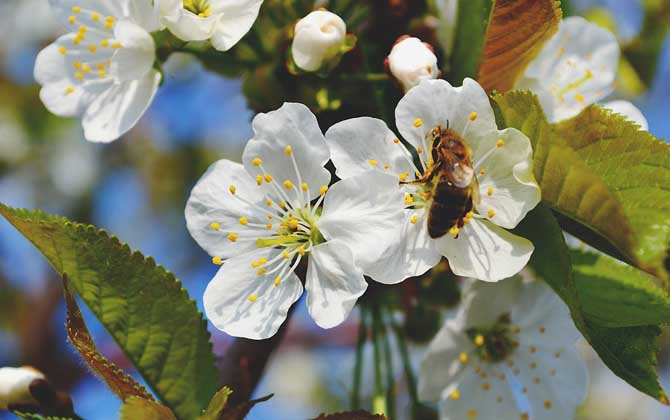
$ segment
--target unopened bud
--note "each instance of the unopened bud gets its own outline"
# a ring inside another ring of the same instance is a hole
[[[346,24],[337,14],[323,10],[317,10],[304,17],[296,24],[294,38],[291,50],[293,59],[297,67],[307,72],[316,72],[333,60],[338,60],[346,41]]]
[[[387,59],[388,68],[393,77],[398,80],[406,91],[419,84],[424,80],[435,79],[439,76],[436,57],[431,46],[414,37],[403,36],[397,40]]]
[[[35,404],[36,402],[30,391],[30,386],[33,381],[40,379],[44,380],[45,376],[37,370],[31,367],[25,367],[16,368],[10,367],[0,368],[0,410],[8,410],[10,406],[19,405],[26,405]]]

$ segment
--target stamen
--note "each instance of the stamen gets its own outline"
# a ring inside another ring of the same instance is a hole
[[[263,177],[264,177],[265,182],[270,183],[271,183],[273,179],[272,176],[266,173]]]
[[[378,165],[378,161],[373,159],[369,160],[368,161],[369,165],[373,167],[376,167]]]
[[[504,146],[505,144],[504,140],[502,138],[498,139],[498,140],[496,144],[496,147],[500,148]]]
[[[293,182],[289,180],[285,180],[283,184],[286,189],[289,190],[294,188]]]
[[[418,128],[422,126],[423,124],[423,122],[421,118],[416,118],[413,123],[414,127]]]
[[[226,237],[232,242],[236,242],[238,238],[238,234],[232,232]]]
[[[257,295],[253,294],[248,297],[248,300],[253,303],[254,302],[257,300]]]
[[[474,111],[469,114],[468,118],[470,121],[474,121],[476,120],[478,116],[477,112]]]
[[[417,214],[413,214],[410,219],[410,223],[415,224],[418,222],[418,216]]]
[[[257,157],[252,160],[252,164],[257,167],[258,167],[262,164],[263,160]]]
[[[493,218],[495,215],[495,210],[491,209],[489,209],[487,214],[488,216],[488,218]]]
[[[487,195],[490,196],[492,196],[494,190],[493,187],[488,187],[487,191]]]
[[[477,346],[479,347],[483,346],[485,342],[484,338],[481,334],[476,336],[474,341]]]
[[[457,390],[455,390],[450,393],[450,398],[453,400],[458,400],[460,397],[460,392]]]
[[[230,185],[229,190],[231,194],[235,195],[236,191],[236,186],[234,185]]]
[[[216,256],[212,258],[212,263],[216,265],[222,265],[223,263],[222,258],[218,256]]]
[[[219,231],[221,227],[219,223],[215,222],[214,222],[210,224],[210,226],[213,230],[218,231]]]
[[[240,217],[239,222],[242,225],[248,225],[248,223],[249,223],[247,218],[245,217]]]
[[[287,156],[291,156],[293,152],[292,150],[292,146],[291,145],[287,145],[285,148],[285,153]]]

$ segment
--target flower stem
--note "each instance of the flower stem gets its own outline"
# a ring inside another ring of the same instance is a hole
[[[382,368],[381,364],[383,363],[381,353],[381,335],[383,326],[381,320],[379,304],[377,302],[373,302],[372,307],[372,322],[373,342],[374,364],[374,385],[373,408],[373,413],[385,415],[387,410],[386,403],[386,398],[382,383]]]
[[[389,338],[390,338],[391,329],[388,323],[390,319],[385,323],[380,313],[381,323],[383,326],[383,344],[386,379],[387,416],[391,419],[396,419],[395,378],[393,364],[391,347]]]
[[[396,335],[399,349],[404,371],[405,379],[410,397],[411,409],[411,418],[415,420],[419,418],[418,414],[419,403],[416,384],[416,381],[409,356],[407,343],[405,335],[402,329],[392,318],[389,313],[389,320]]]
[[[363,350],[367,337],[367,333],[366,318],[367,312],[364,305],[359,305],[360,316],[359,324],[359,328],[356,348],[355,359],[353,386],[351,398],[351,406],[352,410],[360,409],[360,389],[362,374]]]

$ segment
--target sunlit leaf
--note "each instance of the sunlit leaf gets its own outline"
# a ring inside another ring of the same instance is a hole
[[[205,412],[197,420],[219,420],[220,417],[225,409],[228,402],[228,397],[232,394],[232,390],[228,387],[224,387],[215,394],[211,400]]]
[[[154,401],[147,400],[139,397],[134,396],[127,399],[122,407],[121,411],[120,420],[176,420],[176,418],[170,409]]]
[[[13,414],[18,418],[24,420],[74,420],[74,419],[67,417],[62,417],[44,416],[37,414],[30,413],[14,412]]]
[[[18,210],[0,204],[0,213],[39,249],[61,275],[67,274],[70,284],[109,332],[162,402],[171,408],[180,419],[192,419],[201,413],[217,389],[215,365],[205,321],[181,284],[173,275],[138,252],[131,252],[128,246],[101,230],[38,211]]]

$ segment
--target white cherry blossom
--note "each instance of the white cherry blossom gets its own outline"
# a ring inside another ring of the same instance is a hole
[[[150,2],[146,0],[121,0],[112,2],[100,0],[49,0],[54,13],[71,31],[41,51],[37,57],[33,76],[42,86],[40,97],[47,108],[56,115],[67,117],[81,117],[86,139],[95,142],[110,142],[120,137],[136,124],[151,103],[161,79],[160,73],[153,68],[155,57],[155,45],[150,33],[159,27]]]
[[[578,16],[565,18],[560,24],[558,32],[545,44],[537,57],[533,60],[514,87],[518,89],[529,89],[536,93],[549,120],[555,122],[570,118],[578,114],[587,106],[605,99],[613,92],[620,55],[620,48],[616,38],[611,32]],[[645,131],[648,127],[647,122],[643,115],[632,103],[625,101],[618,101],[603,105],[639,124]]]
[[[289,308],[303,293],[303,285],[294,270],[306,259],[307,308],[316,323],[323,328],[330,328],[342,323],[367,287],[363,274],[374,277],[381,255],[398,240],[397,229],[403,218],[402,209],[395,204],[404,197],[395,176],[371,171],[334,184],[329,190],[330,174],[323,166],[330,160],[330,152],[314,115],[304,105],[288,103],[276,111],[256,116],[253,123],[255,135],[246,145],[242,165],[225,159],[214,163],[194,188],[186,208],[187,226],[192,236],[213,258],[213,263],[223,265],[207,288],[204,297],[204,306],[208,317],[217,328],[231,335],[257,339],[273,336],[286,317]]]
[[[12,367],[4,367],[0,368],[0,410],[6,410],[12,405],[31,404],[36,402],[30,392],[29,386],[35,379],[45,379],[44,375],[39,371],[31,367],[25,366],[16,368]]]
[[[209,40],[214,48],[221,51],[226,51],[234,46],[251,28],[258,16],[263,0],[155,0],[162,24],[166,26],[174,35],[185,41],[198,41]]]
[[[575,345],[579,335],[570,317],[567,307],[547,285],[539,281],[524,282],[519,276],[494,284],[474,282],[464,294],[463,305],[454,319],[448,320],[430,344],[421,366],[418,387],[419,398],[423,401],[440,401],[440,419],[445,420],[482,419],[522,419],[565,420],[574,419],[576,409],[586,397],[588,379],[586,367]]]
[[[338,59],[346,39],[346,24],[339,16],[331,12],[323,10],[317,10],[300,19],[295,26],[295,34],[291,49],[293,59],[297,67],[305,71],[313,72],[319,70],[331,60]]]
[[[399,39],[394,45],[388,57],[388,68],[391,73],[402,85],[405,91],[406,91],[417,85],[424,80],[436,79],[439,75],[439,71],[437,65],[437,59],[431,46],[414,37],[404,36]]]
[[[356,118],[336,124],[326,134],[338,176],[344,180],[372,169],[395,175],[403,185],[406,195],[402,204],[406,208],[400,243],[391,249],[377,276],[391,282],[423,273],[439,262],[441,256],[446,256],[454,274],[490,281],[498,281],[518,273],[526,264],[534,249],[532,243],[507,231],[515,227],[540,200],[540,191],[532,172],[532,153],[530,141],[524,134],[515,129],[498,130],[488,97],[479,84],[472,79],[465,79],[463,86],[456,88],[442,80],[425,81],[410,90],[399,103],[396,109],[396,124],[406,143],[402,141],[380,120],[369,118]],[[473,177],[476,181],[473,185],[480,198],[470,213],[460,215],[459,224],[449,229],[449,233],[437,238],[430,238],[427,227],[428,214],[433,202],[434,183],[415,182],[435,166],[432,149],[435,130],[443,130],[448,127],[463,138],[471,150]],[[413,152],[419,155],[419,163],[417,167],[412,157]]]

